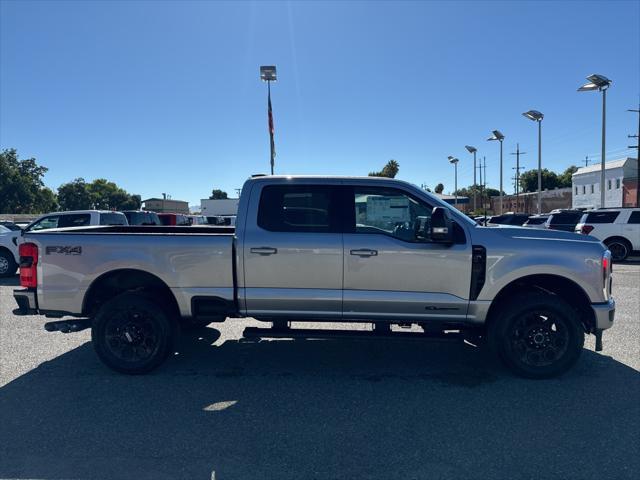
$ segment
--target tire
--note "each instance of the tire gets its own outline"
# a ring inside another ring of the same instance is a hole
[[[103,304],[93,319],[91,336],[95,351],[102,362],[115,371],[128,374],[143,374],[151,371],[160,365],[172,350],[176,329],[176,322],[165,308],[146,295],[139,293],[123,293]]]
[[[611,252],[612,256],[612,261],[617,262],[623,261],[628,257],[631,252],[631,246],[629,242],[622,238],[611,238],[613,239],[608,239],[604,242],[607,247]]]
[[[14,259],[13,255],[10,251],[4,250],[0,250],[0,277],[10,277],[16,274],[18,266]]]
[[[564,373],[576,363],[583,349],[585,332],[577,313],[567,302],[554,295],[535,292],[526,294],[519,294],[511,298],[494,319],[490,320],[488,331],[488,340],[490,348],[511,371],[522,377],[537,379],[556,377]]]

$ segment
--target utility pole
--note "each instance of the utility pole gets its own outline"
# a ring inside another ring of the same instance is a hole
[[[486,156],[483,156],[483,160],[484,178],[484,182],[482,192],[483,197],[486,193],[487,176],[486,175]],[[486,202],[485,200],[484,207],[484,215],[486,218],[487,213],[486,206]],[[488,199],[489,198],[485,199],[488,200]]]
[[[628,135],[628,138],[637,138],[637,146],[629,146],[629,148],[637,148],[636,159],[637,163],[636,182],[636,207],[640,207],[640,104],[638,109],[630,109],[627,111],[638,113],[638,133],[635,135]]]
[[[479,177],[480,181],[478,186],[480,190],[480,200],[481,208],[482,210],[484,204],[483,195],[483,181],[482,166],[481,164],[476,167],[476,169],[479,170]]]
[[[516,167],[514,168],[516,171],[515,179],[516,183],[515,182],[516,205],[516,211],[519,207],[519,184],[520,168],[521,170],[520,163],[520,159],[519,161],[520,155],[526,154],[526,152],[521,152],[519,149],[519,143],[517,143],[517,147],[516,152],[511,153],[511,155],[516,155]]]

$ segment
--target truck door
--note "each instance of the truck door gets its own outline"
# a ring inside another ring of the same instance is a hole
[[[462,228],[458,225],[458,243],[447,245],[428,242],[416,233],[418,225],[428,224],[433,206],[404,190],[382,186],[351,187],[351,203],[349,207],[354,214],[345,229],[344,240],[344,282],[343,315],[344,319],[391,319],[412,322],[428,320],[462,320],[466,318],[471,278],[471,245]]]
[[[340,231],[339,206],[336,198],[337,186],[298,183],[294,184],[282,184],[265,185],[251,195],[252,211],[248,218],[257,218],[257,222],[247,221],[244,234],[244,290],[247,315],[266,318],[272,316],[298,318],[320,317],[337,318],[341,317],[343,274],[343,254],[342,235]],[[256,205],[254,194],[259,198]]]

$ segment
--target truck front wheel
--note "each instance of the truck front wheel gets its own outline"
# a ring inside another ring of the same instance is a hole
[[[149,297],[139,293],[124,293],[104,303],[92,321],[92,342],[99,359],[109,367],[121,373],[140,374],[149,372],[162,363],[171,351],[175,329],[171,318],[164,309]]]
[[[511,298],[489,325],[488,338],[490,346],[508,368],[518,375],[529,378],[548,378],[560,375],[568,370],[578,359],[584,346],[584,330],[577,313],[567,302],[554,295],[535,292],[517,295]]]

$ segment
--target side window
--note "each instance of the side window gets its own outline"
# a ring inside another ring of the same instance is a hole
[[[373,187],[356,188],[354,190],[355,214],[355,224],[353,228],[355,233],[368,233],[389,235],[404,241],[413,242],[425,241],[417,235],[419,231],[428,231],[430,222],[432,207],[425,203],[399,190]]]
[[[123,215],[115,213],[104,213],[100,215],[100,225],[126,225],[126,217]]]
[[[58,228],[59,216],[50,216],[42,219],[32,225],[28,230],[31,231],[35,231],[49,229]]]
[[[85,226],[90,225],[90,214],[70,214],[68,215],[61,215],[58,224],[58,228],[69,227],[74,227]]]
[[[633,211],[630,216],[627,223],[630,224],[640,224],[640,211]]]
[[[613,223],[619,215],[620,211],[603,211],[601,212],[592,212],[587,215],[586,223],[601,224],[609,223]]]
[[[584,184],[582,187],[582,194],[586,194],[586,187]]]
[[[575,190],[575,195],[578,195],[578,188],[576,185]]]
[[[619,178],[617,178],[616,181],[616,189],[620,189],[620,183],[621,183]]]
[[[258,212],[258,226],[268,231],[283,232],[334,233],[340,231],[339,219],[336,210],[333,206],[333,196],[334,188],[330,186],[310,185],[282,185],[265,186],[262,192]]]

